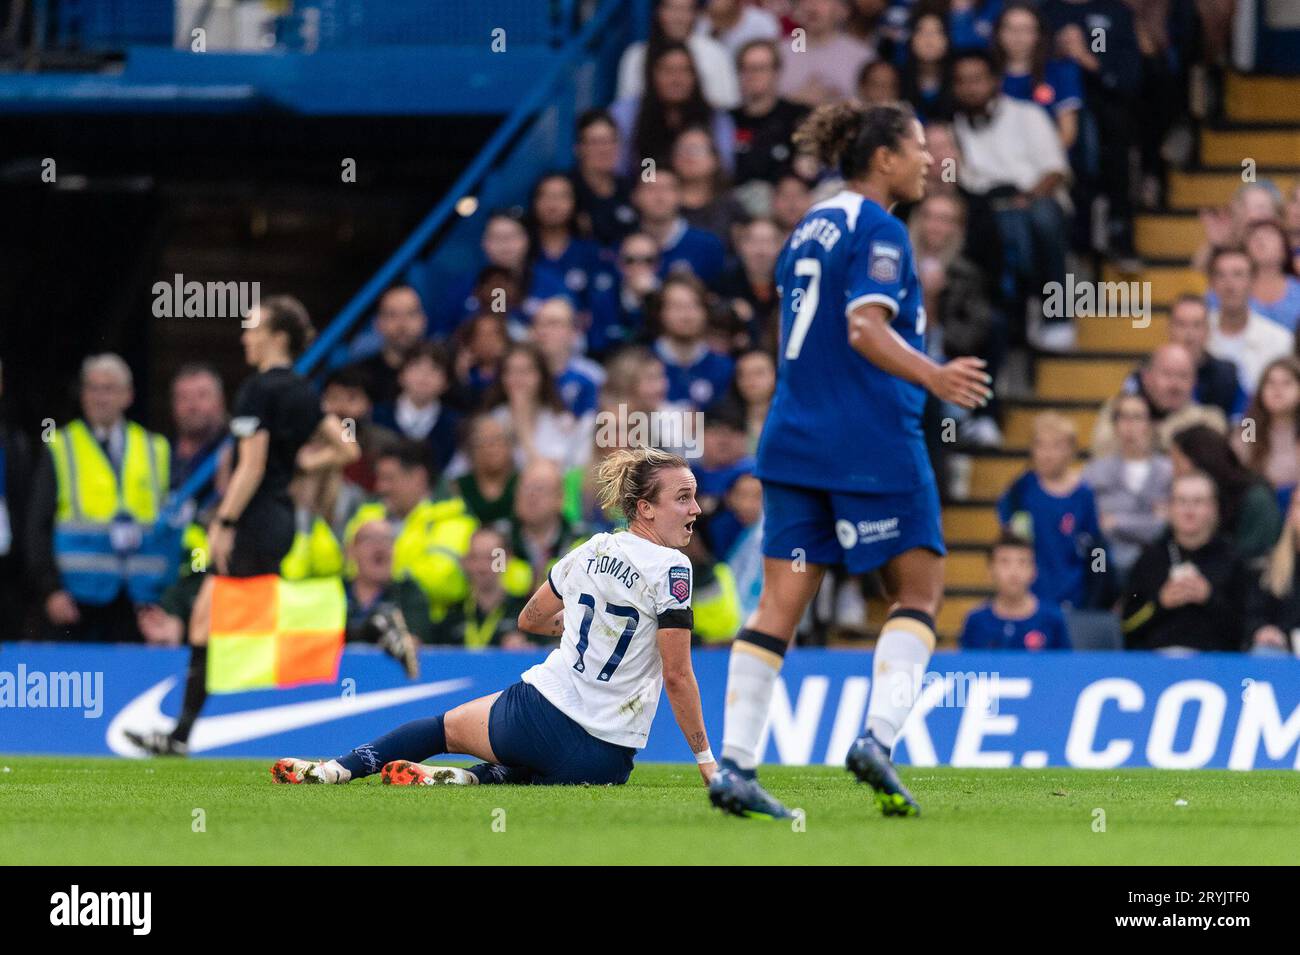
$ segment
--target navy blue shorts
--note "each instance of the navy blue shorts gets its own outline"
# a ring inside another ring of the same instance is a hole
[[[882,566],[897,555],[918,547],[945,554],[937,487],[933,479],[917,489],[895,494],[864,494],[821,490],[763,481],[764,520],[763,556],[790,561],[800,556],[810,564],[842,565],[852,574],[864,573]]]
[[[598,739],[554,706],[532,685],[520,681],[507,688],[492,705],[489,715],[489,741],[498,761],[506,770],[493,781],[552,785],[563,784],[624,784],[631,773],[636,750]]]

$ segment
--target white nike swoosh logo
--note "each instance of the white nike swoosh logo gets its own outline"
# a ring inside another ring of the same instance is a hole
[[[472,685],[471,678],[460,678],[341,697],[287,704],[201,718],[195,723],[189,745],[190,753],[198,753],[415,701],[455,692]],[[142,693],[121,709],[111,722],[106,733],[106,744],[117,755],[138,758],[144,754],[125,737],[125,730],[169,729],[176,723],[161,712],[161,702],[177,681],[177,677],[168,677]]]

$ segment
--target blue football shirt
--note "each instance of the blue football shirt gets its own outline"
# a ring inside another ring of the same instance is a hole
[[[759,445],[757,475],[764,480],[830,491],[883,494],[913,491],[934,481],[922,429],[925,389],[880,369],[849,345],[847,314],[863,304],[877,303],[892,314],[892,327],[910,346],[924,352],[925,315],[920,285],[905,225],[875,202],[848,189],[812,207],[795,228],[779,255],[775,275],[781,294],[781,333],[776,391]]]

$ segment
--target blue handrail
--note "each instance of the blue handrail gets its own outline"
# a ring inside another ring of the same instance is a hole
[[[419,255],[450,219],[460,198],[469,194],[497,162],[506,146],[543,108],[555,88],[600,34],[621,4],[619,0],[605,0],[576,37],[562,49],[549,73],[510,114],[471,163],[439,202],[392,255],[342,309],[295,364],[295,372],[308,375],[353,328],[379,296]],[[165,510],[167,518],[174,523],[179,520],[187,502],[214,476],[220,456],[234,443],[227,437],[170,497]]]

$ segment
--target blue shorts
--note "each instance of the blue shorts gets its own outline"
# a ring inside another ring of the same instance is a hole
[[[546,784],[624,784],[631,773],[636,750],[598,739],[550,703],[534,686],[520,681],[507,688],[492,705],[489,715],[489,742],[502,768],[491,781],[480,776],[483,781]]]
[[[937,487],[933,479],[917,489],[895,494],[863,494],[812,489],[767,481],[763,482],[764,520],[763,556],[790,561],[800,556],[809,563],[821,565],[843,565],[849,573],[858,574],[874,570],[900,554],[918,547],[945,554]]]

